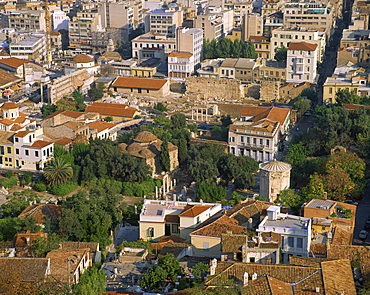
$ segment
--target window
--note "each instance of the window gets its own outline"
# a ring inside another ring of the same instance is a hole
[[[200,223],[200,218],[201,217],[197,216],[196,221],[196,223]]]
[[[15,138],[15,142],[19,142],[19,140],[16,136]]]
[[[9,153],[10,155],[11,151],[11,147],[7,147],[7,153]]]
[[[203,250],[205,251],[209,251],[209,243],[207,242],[203,242]]]
[[[303,248],[303,238],[297,238],[297,248]]]
[[[147,237],[154,237],[154,228],[151,227],[147,229]]]
[[[16,154],[19,154],[19,149],[17,147],[16,152]]]
[[[253,144],[257,145],[256,144],[257,140],[256,138],[253,138]]]
[[[329,94],[332,94],[333,90],[333,88],[331,86],[329,89]]]
[[[35,157],[39,157],[39,152],[37,151],[35,151]]]
[[[25,155],[28,156],[29,154],[29,150],[25,150]]]
[[[254,263],[255,261],[255,257],[250,257],[249,260],[250,263]]]
[[[260,139],[260,145],[263,145],[263,139]]]
[[[266,141],[266,145],[268,148],[269,145],[269,141],[271,140],[267,139]]]
[[[179,225],[177,224],[172,224],[172,233],[179,233]]]
[[[289,247],[294,248],[294,238],[292,237],[288,237],[288,245]]]
[[[241,137],[241,141],[243,144],[244,140],[244,137],[242,135]]]

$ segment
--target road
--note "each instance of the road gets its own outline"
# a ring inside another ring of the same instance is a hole
[[[370,234],[367,238],[365,242],[357,238],[361,230],[364,229],[364,226],[367,219],[370,214],[370,185],[369,183],[366,187],[365,193],[363,198],[357,207],[354,234],[353,244],[356,245],[370,245]]]

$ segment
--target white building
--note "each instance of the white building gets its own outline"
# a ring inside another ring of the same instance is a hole
[[[288,130],[288,126],[290,123],[290,109],[286,108],[270,107],[252,107],[246,106],[242,108],[241,119],[230,125],[228,140],[229,152],[238,156],[240,155],[249,156],[258,161],[270,161],[274,159],[276,154],[277,154],[282,135]]]
[[[304,82],[315,83],[317,79],[318,45],[309,43],[303,41],[301,42],[290,42],[287,53],[286,79],[287,82],[291,82],[298,83]]]
[[[193,54],[185,52],[172,52],[168,57],[168,76],[171,78],[179,78],[184,80],[188,77],[193,74],[195,66]]]
[[[176,50],[176,38],[171,38],[166,36],[166,34],[155,34],[150,32],[141,35],[135,38],[131,41],[132,43],[132,55],[134,58],[140,56],[140,52],[144,49],[151,48],[163,48],[166,55],[166,56],[171,52]]]
[[[312,219],[293,215],[284,214],[280,213],[280,207],[276,206],[270,206],[267,210],[267,215],[259,225],[257,231],[260,237],[262,232],[273,232],[281,235],[281,241],[282,259],[283,263],[289,263],[289,256],[299,256],[308,257],[311,241],[311,220]]]
[[[66,12],[59,10],[55,10],[51,13],[52,23],[52,29],[55,31],[64,30],[68,31],[68,24],[70,19],[69,18],[66,13]]]
[[[190,52],[193,56],[195,69],[198,69],[200,67],[200,63],[203,59],[203,30],[195,28],[184,28],[182,27],[177,29],[176,34],[176,47],[177,51],[182,52]]]
[[[24,169],[36,170],[43,169],[45,163],[53,158],[54,144],[53,142],[43,140],[42,135],[43,131],[41,127],[32,131],[21,131],[17,132],[14,136],[14,143],[16,163],[16,167],[20,167]]]
[[[17,37],[17,40],[14,40],[9,46],[9,52],[12,57],[16,57],[22,59],[32,60],[37,62],[41,62],[44,58],[46,54],[46,46],[45,35],[42,33],[32,33],[28,34],[23,34]]]

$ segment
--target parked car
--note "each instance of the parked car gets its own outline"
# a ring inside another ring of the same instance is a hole
[[[365,240],[367,238],[368,234],[369,233],[365,230],[361,230],[359,234],[359,239]]]
[[[370,229],[370,221],[366,221],[365,224],[364,228],[366,229]]]

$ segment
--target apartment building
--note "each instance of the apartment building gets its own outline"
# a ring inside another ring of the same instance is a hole
[[[264,18],[263,32],[263,36],[268,38],[272,37],[272,31],[273,31],[283,26],[283,13],[280,11],[277,12],[272,14],[271,14],[265,17]]]
[[[188,77],[193,74],[195,66],[193,54],[186,52],[173,52],[169,54],[168,59],[168,77],[173,78],[179,78],[184,80]]]
[[[285,4],[284,9],[284,26],[293,27],[297,26],[311,29],[320,30],[324,30],[327,37],[329,37],[333,26],[334,21],[333,14],[333,9],[325,3],[311,1],[313,2],[289,2]]]
[[[144,25],[144,21],[143,2],[145,1],[139,0],[130,0],[129,2],[131,7],[133,8],[133,28],[136,29],[141,26]]]
[[[54,10],[51,14],[52,28],[54,31],[65,30],[67,31],[68,29],[68,24],[70,20],[65,11],[59,10]]]
[[[260,238],[263,233],[270,232],[281,235],[281,241],[282,259],[283,263],[288,264],[290,256],[297,256],[308,257],[311,243],[311,219],[309,218],[285,214],[280,213],[280,207],[276,206],[270,206],[267,210],[267,215],[258,226],[257,232]]]
[[[284,47],[288,48],[290,42],[298,42],[302,41],[311,43],[317,45],[318,55],[318,59],[321,63],[325,52],[326,42],[326,38],[324,33],[314,29],[307,29],[300,27],[294,28],[290,28],[283,26],[285,27],[278,28],[272,31],[272,34],[270,42],[270,57],[273,59],[277,50],[280,48]]]
[[[223,35],[224,30],[223,25],[222,16],[213,14],[200,14],[202,15],[197,15],[194,21],[194,27],[203,30],[203,35],[204,39],[212,40],[215,39],[217,40],[224,36]]]
[[[200,67],[200,63],[203,59],[203,30],[195,28],[186,28],[182,27],[177,29],[176,34],[176,47],[179,52],[188,52],[193,55],[194,65],[194,70]]]
[[[288,130],[288,126],[290,122],[290,109],[286,108],[270,107],[251,107],[243,106],[241,113],[241,118],[233,123],[230,127],[228,137],[229,152],[238,156],[243,155],[249,156],[253,158],[257,161],[272,161],[277,153],[282,136]]]
[[[15,11],[11,11],[8,17],[8,24],[9,28],[13,28],[17,30],[22,30],[27,32],[44,31],[46,30],[45,21],[45,11],[41,10],[19,10]]]
[[[173,51],[177,50],[176,45],[176,38],[172,38],[168,37],[164,34],[160,34],[154,33],[149,32],[141,35],[135,38],[131,41],[132,43],[132,56],[135,57],[139,57],[140,55],[140,51],[141,51],[146,48],[163,48],[166,55],[166,56]]]
[[[100,16],[97,11],[80,11],[72,19],[69,23],[69,31],[70,47],[91,50],[92,36],[92,31],[98,31],[102,29],[101,20]]]
[[[262,1],[261,14],[264,17],[274,14],[281,11],[283,9],[285,2],[284,0],[268,0],[266,1]]]
[[[247,41],[250,37],[251,36],[262,36],[263,32],[263,18],[260,14],[256,13],[249,13],[244,15],[243,15],[242,19],[243,19],[241,26],[242,34],[242,40]]]
[[[9,52],[12,57],[16,57],[21,59],[32,60],[36,62],[41,63],[46,55],[46,47],[45,34],[41,33],[30,33],[28,34],[22,34],[17,36],[9,46]]]
[[[232,1],[227,1],[224,5],[225,9],[231,10],[234,11],[234,27],[240,27],[243,21],[243,16],[252,12],[253,10],[253,5],[252,1],[243,1],[236,0]]]
[[[303,82],[316,83],[317,75],[318,52],[316,44],[309,43],[305,42],[290,42],[287,53],[286,81],[289,82],[299,83]]]
[[[167,9],[158,9],[151,11],[147,12],[145,16],[145,32],[152,32],[155,34],[164,34],[170,38],[174,38],[176,33],[176,28],[181,26],[183,21],[183,10],[179,6],[175,5],[169,5]]]
[[[270,54],[270,39],[262,36],[250,36],[248,40],[248,42],[252,42],[255,48],[255,51],[259,59],[260,58],[271,59]]]
[[[173,235],[179,236],[186,240],[190,240],[189,234],[196,229],[197,226],[206,220],[221,213],[221,204],[212,203],[194,202],[171,201],[157,200],[145,200],[140,214],[139,227],[139,238],[145,240],[157,240],[162,237]]]
[[[212,5],[205,7],[203,14],[208,15],[216,15],[221,17],[223,26],[223,35],[225,36],[229,34],[232,30],[234,27],[234,11],[232,10],[228,10],[221,6],[210,6]]]

